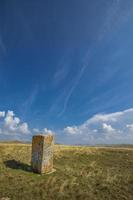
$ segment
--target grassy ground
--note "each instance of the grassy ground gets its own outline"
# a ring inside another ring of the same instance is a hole
[[[31,156],[31,146],[28,144],[0,144],[0,199],[4,200],[36,200],[67,199],[71,200],[75,199],[86,200],[133,200],[133,148],[113,148],[77,147],[57,146],[55,147],[54,164],[56,171],[52,174],[42,176],[31,172],[30,162]]]

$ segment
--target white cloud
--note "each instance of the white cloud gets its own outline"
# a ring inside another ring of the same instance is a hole
[[[0,118],[1,116],[0,125],[0,139],[16,139],[20,140],[27,139],[31,138],[32,134],[31,130],[30,130],[27,122],[21,122],[21,120],[17,117],[15,116],[14,112],[9,110],[10,111],[4,112],[6,111],[0,111]],[[47,128],[42,129],[41,131],[37,128],[33,128],[33,133],[38,134],[40,133],[45,134],[54,134],[53,131]]]
[[[129,130],[133,132],[133,124],[127,124],[126,126]]]
[[[78,130],[79,129],[75,126],[71,127],[69,126],[65,128],[64,127],[64,131],[69,134],[77,134]]]
[[[63,131],[66,135],[66,136],[65,140],[71,143],[75,144],[76,143],[80,144],[84,143],[87,144],[110,143],[110,144],[117,143],[133,143],[133,109],[131,108],[132,109],[124,110],[124,111],[107,114],[98,114],[89,119],[79,126],[70,126],[66,127]]]
[[[35,128],[32,130],[36,133],[34,134],[53,134],[55,133],[51,130],[47,128],[44,128],[41,130],[37,128]]]
[[[69,144],[108,144],[129,143],[133,143],[133,109],[129,109],[119,112],[112,113],[106,114],[99,114],[95,115],[86,121],[82,124],[78,126],[68,126],[66,127],[62,130],[58,130],[56,136],[56,140],[57,142],[61,142]],[[13,111],[8,111],[6,114],[3,110],[0,113],[1,118],[0,121],[0,138],[6,137],[10,136],[11,139],[18,138],[22,139],[26,137],[32,136],[31,132],[26,122],[21,122],[21,120],[17,117],[15,115]],[[42,129],[42,130],[37,129],[33,128],[34,133],[53,134],[53,131],[47,128]]]
[[[110,121],[115,122],[121,118],[122,116],[126,117],[124,116],[127,115],[131,113],[133,113],[133,109],[132,108],[130,109],[119,112],[112,113],[108,114],[97,114],[92,117],[92,118],[87,121],[89,123],[91,123],[101,121],[105,122]]]
[[[49,129],[45,128],[43,130],[44,135],[45,134],[53,134],[53,131]]]
[[[18,128],[19,132],[23,134],[29,134],[30,132],[29,127],[28,129],[28,125],[25,121],[25,123],[20,124]]]
[[[31,133],[29,129],[28,124],[26,122],[22,123],[18,117],[15,117],[15,115],[13,111],[8,111],[5,115],[5,112],[1,112],[1,116],[4,117],[4,118],[1,123],[0,128],[0,134],[3,135],[17,136],[26,134],[30,134]]]
[[[105,123],[104,124],[103,122],[102,127],[105,132],[110,132],[108,133],[113,132],[116,130],[113,128],[112,127],[112,126]]]
[[[0,111],[0,118],[5,116],[5,111]]]

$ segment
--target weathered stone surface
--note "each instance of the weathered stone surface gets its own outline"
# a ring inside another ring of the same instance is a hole
[[[33,171],[39,173],[48,173],[52,172],[53,168],[53,156],[54,140],[53,135],[47,134],[49,135],[37,135],[33,136],[32,141],[32,163],[31,161]]]

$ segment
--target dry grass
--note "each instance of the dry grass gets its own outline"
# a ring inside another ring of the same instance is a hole
[[[9,200],[30,200],[30,199],[34,200],[49,199],[47,200],[56,199],[66,199],[103,200],[133,200],[133,148],[121,148],[87,147],[57,145],[55,145],[54,164],[56,171],[52,174],[40,176],[40,175],[32,173],[30,165],[31,153],[31,145],[27,144],[0,144],[0,199],[4,198]]]

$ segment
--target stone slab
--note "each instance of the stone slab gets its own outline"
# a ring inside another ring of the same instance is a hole
[[[47,135],[37,135],[33,136],[32,141],[32,159],[31,163],[33,171],[41,174],[46,173],[51,173],[53,170],[53,159],[54,143],[54,139],[53,135],[49,134]]]

